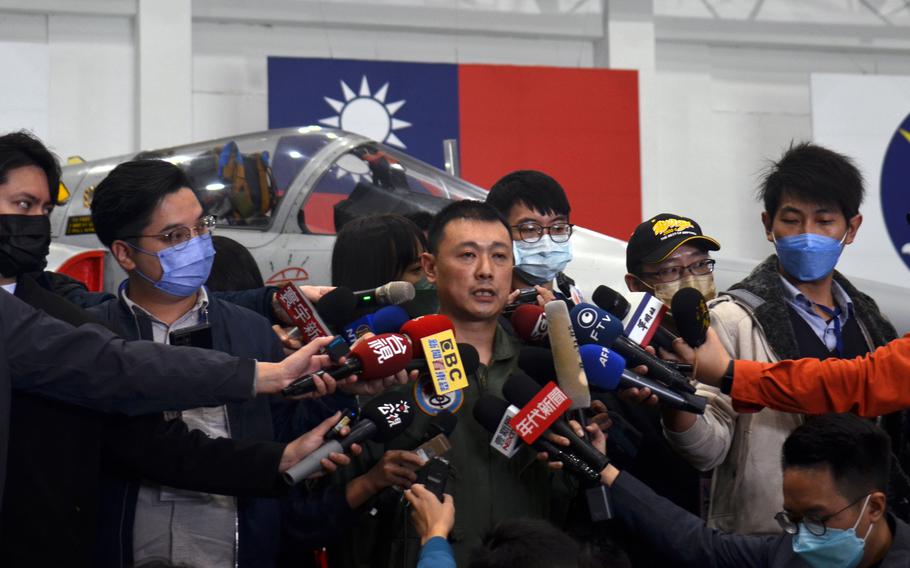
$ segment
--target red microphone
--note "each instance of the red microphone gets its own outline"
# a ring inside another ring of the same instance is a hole
[[[515,310],[511,317],[511,323],[516,333],[521,340],[526,343],[535,343],[543,341],[547,338],[548,326],[546,315],[544,309],[535,304],[521,304]]]
[[[401,326],[400,333],[406,335],[412,341],[413,355],[414,358],[425,358],[421,341],[422,338],[448,330],[453,330],[454,335],[453,324],[447,316],[439,314],[428,314],[408,321]]]
[[[353,346],[345,364],[316,372],[297,379],[282,390],[283,396],[298,396],[315,391],[314,377],[326,374],[335,379],[341,379],[353,374],[361,379],[370,380],[380,379],[396,373],[405,368],[412,358],[413,352],[411,340],[407,336],[393,333],[386,333],[363,340]]]

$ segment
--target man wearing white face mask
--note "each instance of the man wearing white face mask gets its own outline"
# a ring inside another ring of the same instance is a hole
[[[731,357],[766,362],[805,357],[858,357],[895,338],[897,334],[872,299],[858,291],[834,269],[843,247],[852,243],[863,217],[858,212],[864,194],[862,176],[848,158],[810,143],[791,147],[765,174],[760,192],[764,205],[762,220],[767,239],[777,251],[753,270],[751,274],[709,303],[713,327]],[[708,524],[719,529],[743,533],[771,533],[780,531],[772,516],[781,506],[781,474],[777,465],[782,444],[790,432],[804,422],[804,416],[766,409],[753,414],[736,413],[728,396],[709,386],[699,386],[699,393],[710,399],[704,416],[678,412],[664,413],[665,434],[670,444],[694,466],[704,471],[714,470]],[[903,516],[907,510],[897,503],[906,496],[906,485],[892,491],[894,513]],[[888,428],[898,453],[904,444],[901,427]]]
[[[551,299],[555,280],[572,259],[571,237],[574,227],[569,221],[570,207],[565,191],[555,179],[541,172],[532,170],[520,170],[508,174],[495,183],[488,194],[486,201],[506,218],[512,232],[514,261],[512,290],[536,286],[544,299]]]

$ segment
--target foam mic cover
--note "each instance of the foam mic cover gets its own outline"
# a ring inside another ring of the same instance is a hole
[[[678,331],[680,335],[688,345],[694,348],[701,346],[706,340],[707,331],[710,326],[710,314],[704,296],[696,289],[688,287],[681,289],[675,293],[671,301],[671,308]]]
[[[606,347],[612,345],[623,332],[623,328],[621,320],[610,312],[605,311],[596,306],[583,303],[574,307],[570,315],[572,323],[579,344],[596,344]]]
[[[510,321],[518,337],[527,343],[533,343],[541,341],[548,336],[548,324],[545,312],[543,308],[536,304],[520,304],[514,311],[511,317]]]
[[[400,333],[408,336],[413,342],[414,358],[424,358],[423,348],[420,340],[425,337],[448,330],[453,329],[453,325],[451,321],[447,316],[440,314],[429,314],[408,321],[401,326]]]
[[[485,394],[478,399],[473,408],[473,416],[478,423],[487,430],[491,432],[496,431],[503,416],[508,409],[509,405],[506,401],[491,395]]]
[[[390,305],[377,310],[372,316],[372,329],[375,334],[398,332],[401,328],[410,318],[405,310],[397,305]]]
[[[350,289],[341,285],[330,291],[321,297],[316,303],[315,307],[322,319],[329,325],[335,328],[340,328],[355,318],[356,299]]]
[[[572,409],[587,408],[592,404],[586,376],[579,354],[577,341],[566,303],[562,301],[551,301],[546,304],[545,308],[549,329],[549,336],[558,385],[572,400]]]
[[[594,292],[592,296],[593,303],[602,309],[614,315],[621,320],[625,318],[631,307],[629,302],[622,294],[607,286],[601,284]]]
[[[357,305],[363,307],[372,305],[376,306],[395,305],[404,303],[414,299],[416,292],[413,284],[405,281],[393,281],[374,289],[363,290],[353,292]]]
[[[556,379],[556,371],[553,359],[553,354],[549,349],[533,346],[523,346],[519,352],[518,367],[524,372],[542,384]]]
[[[550,426],[549,430],[568,439],[572,450],[595,470],[600,472],[609,462],[605,455],[599,452],[592,446],[578,437],[568,424],[559,419]],[[503,394],[507,401],[520,408],[528,404],[538,393],[541,389],[541,385],[523,373],[514,373],[506,382],[503,387]]]
[[[403,335],[392,333],[387,333],[374,336],[359,342],[353,346],[348,357],[358,358],[362,370],[359,374],[363,379],[372,380],[382,378],[394,374],[403,369],[412,360],[413,350],[410,339]]]
[[[360,443],[367,440],[388,441],[405,431],[414,419],[413,403],[399,393],[387,392],[375,397],[365,405],[361,412],[361,418],[352,428],[348,436],[328,441],[285,472],[282,477],[291,486],[321,470],[321,460],[328,457],[331,453],[344,453],[355,443]]]
[[[611,390],[631,388],[649,388],[653,394],[657,396],[661,404],[676,409],[698,414],[703,414],[705,410],[707,399],[687,392],[679,392],[656,381],[638,375],[626,369],[626,362],[623,357],[607,348],[593,344],[581,346],[581,356],[592,385],[605,390]]]

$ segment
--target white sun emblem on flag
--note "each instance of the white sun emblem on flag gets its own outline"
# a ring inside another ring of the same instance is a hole
[[[324,100],[339,114],[318,121],[322,124],[360,134],[405,150],[406,146],[394,131],[410,127],[411,123],[393,117],[407,101],[401,100],[390,103],[385,102],[388,91],[389,83],[387,82],[373,94],[365,74],[361,81],[359,92],[355,93],[344,81],[340,81],[344,102],[324,96]]]

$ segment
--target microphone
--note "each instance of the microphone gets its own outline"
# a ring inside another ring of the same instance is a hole
[[[366,314],[343,327],[342,334],[350,345],[358,339],[368,333],[379,334],[397,332],[410,318],[404,309],[396,305],[384,306],[373,313]]]
[[[604,390],[611,391],[618,389],[633,388],[648,388],[657,396],[661,403],[675,409],[698,414],[704,414],[707,398],[686,393],[680,393],[657,382],[638,375],[626,369],[626,361],[620,354],[600,345],[589,344],[581,346],[580,350],[585,369],[593,385]]]
[[[535,287],[531,287],[519,289],[519,294],[515,301],[506,305],[503,312],[506,316],[507,315],[513,312],[520,306],[526,304],[536,304],[538,293]]]
[[[523,346],[519,352],[518,367],[523,372],[535,379],[539,384],[545,384],[557,377],[554,362],[553,353],[548,349],[535,346]]]
[[[571,310],[572,323],[581,344],[596,344],[603,347],[609,347],[618,353],[633,366],[647,365],[649,376],[675,389],[694,394],[695,389],[683,374],[664,361],[648,352],[633,341],[622,334],[622,325],[616,317],[590,304],[580,304]]]
[[[666,313],[665,305],[649,293],[634,292],[630,293],[635,299],[634,309],[625,296],[610,287],[600,285],[592,297],[595,305],[619,318],[626,326],[626,335],[633,339],[643,347],[653,343],[666,350],[672,350],[672,343],[678,336],[662,325],[662,320]]]
[[[607,457],[577,435],[567,423],[561,420],[557,420],[549,426],[549,431],[569,439],[571,450],[587,463],[596,471],[602,471],[609,462]],[[531,378],[520,372],[512,375],[503,386],[503,394],[507,401],[518,407],[525,407],[540,392],[541,386]]]
[[[447,316],[440,314],[431,314],[415,318],[404,323],[401,327],[399,332],[407,336],[411,340],[413,347],[414,358],[425,358],[421,341],[422,338],[449,330],[454,330],[452,322]]]
[[[458,354],[466,374],[470,375],[476,372],[480,365],[479,355],[476,349],[472,345],[465,343],[457,343]],[[419,371],[421,375],[425,374],[429,372],[429,363],[426,359],[420,358],[414,358],[405,366],[405,370],[409,373],[414,370]]]
[[[512,314],[510,321],[516,333],[521,340],[526,343],[538,343],[546,340],[548,333],[548,323],[544,309],[536,304],[520,304]]]
[[[568,394],[572,401],[572,409],[590,408],[591,399],[586,376],[578,350],[578,342],[566,303],[562,301],[551,301],[544,306],[549,328],[550,341],[557,381],[561,389]]]
[[[674,319],[681,336],[690,347],[696,348],[705,343],[707,331],[711,322],[710,314],[704,297],[701,292],[696,289],[688,287],[677,291],[672,298],[671,303]]]
[[[340,329],[348,322],[352,321],[355,317],[356,301],[350,289],[343,286],[339,286],[323,295],[317,302],[315,307],[326,323],[336,329]]]
[[[325,373],[335,379],[340,379],[352,374],[357,375],[362,379],[369,380],[379,379],[396,373],[405,368],[412,358],[412,347],[409,338],[398,334],[388,333],[373,337],[354,345],[347,357],[347,362],[343,365],[322,370],[297,379],[282,390],[282,394],[287,397],[298,396],[315,391],[314,377]]]
[[[341,439],[334,439],[324,444],[285,472],[282,476],[288,485],[293,485],[321,470],[320,461],[333,453],[344,453],[355,443],[371,440],[386,442],[396,437],[409,427],[414,418],[413,403],[399,393],[387,392],[372,399],[361,411],[361,418],[354,426],[348,436]]]
[[[414,299],[416,293],[413,284],[403,281],[393,281],[374,289],[362,290],[353,292],[356,302],[356,306],[361,308],[365,307],[376,306],[396,305],[404,303]]]
[[[517,433],[508,424],[507,413],[517,411],[505,401],[489,394],[484,394],[476,402],[473,409],[473,415],[476,421],[486,429],[494,434],[491,444],[503,444],[510,447],[517,443],[520,439]],[[599,482],[600,474],[581,459],[570,452],[566,451],[545,439],[539,438],[531,446],[538,450],[548,452],[550,459],[562,462],[566,470],[592,483]]]

